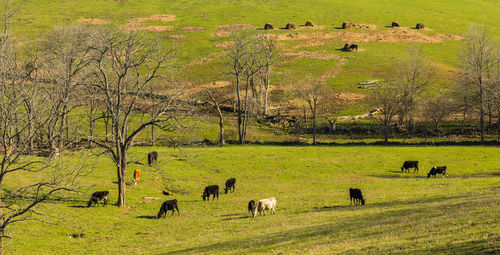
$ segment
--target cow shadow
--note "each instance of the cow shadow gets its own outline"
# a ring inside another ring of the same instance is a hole
[[[84,205],[72,205],[68,207],[75,208],[90,208],[88,206]]]
[[[368,175],[371,177],[381,178],[396,179],[420,179],[427,178],[427,176],[420,175],[416,175],[410,174],[411,175],[406,174],[404,175],[384,174],[380,174],[378,175]]]
[[[157,217],[156,216],[152,216],[149,215],[145,216],[137,216],[134,218],[145,219],[157,219]]]
[[[229,221],[243,219],[251,218],[250,216],[246,215],[247,216],[230,217],[222,219],[222,221]]]

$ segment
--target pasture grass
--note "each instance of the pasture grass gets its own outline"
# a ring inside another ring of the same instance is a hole
[[[498,193],[500,189],[499,147],[454,147],[336,146],[248,146],[215,147],[174,149],[162,147],[133,147],[130,152],[130,159],[145,161],[147,152],[154,150],[160,152],[159,171],[146,167],[130,166],[128,172],[127,205],[124,209],[113,206],[85,208],[89,195],[94,191],[110,190],[111,202],[116,201],[115,170],[109,158],[89,156],[92,151],[86,150],[65,155],[59,159],[72,165],[84,161],[92,172],[80,180],[85,192],[80,195],[64,195],[43,206],[43,211],[57,217],[50,218],[56,225],[32,222],[13,225],[7,232],[16,239],[6,248],[9,254],[213,254],[265,253],[278,254],[382,253],[419,254],[440,253],[455,254],[468,253],[483,254],[500,252],[500,211]],[[276,214],[250,218],[246,210],[248,201],[276,196],[278,202]],[[237,178],[236,192],[228,195],[221,194],[218,201],[203,202],[200,195],[206,185],[218,184],[222,188],[226,179],[231,177]],[[163,200],[175,198],[179,200],[180,216],[154,219]],[[349,187],[361,188],[368,203],[364,206],[350,206],[348,196]],[[426,178],[426,174],[433,165],[447,165],[449,170],[449,178]],[[420,160],[420,173],[400,173],[403,160]],[[9,178],[8,189],[26,183],[35,177],[28,175],[19,175]],[[144,169],[138,186],[130,184],[134,168]],[[165,189],[175,195],[167,197],[160,193]],[[82,234],[84,238],[72,238],[72,234]],[[160,197],[160,200],[148,200],[143,197]]]

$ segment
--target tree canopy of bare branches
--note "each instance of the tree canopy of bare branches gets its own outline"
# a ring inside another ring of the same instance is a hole
[[[161,99],[151,103],[156,105],[148,107],[153,113],[147,115],[147,110],[142,112],[141,124],[134,126],[132,120],[135,114],[140,114],[136,110],[141,100],[146,100],[151,91],[160,92],[152,89],[155,83],[159,80],[169,61],[174,55],[174,50],[169,50],[162,48],[157,38],[149,38],[143,33],[131,31],[127,32],[104,28],[96,39],[92,62],[94,83],[88,84],[95,89],[97,100],[104,105],[111,122],[112,144],[107,144],[93,137],[88,138],[95,143],[104,148],[116,165],[118,184],[118,206],[125,206],[125,194],[127,170],[127,165],[140,162],[128,160],[128,151],[133,144],[136,137],[148,127],[153,126],[165,131],[173,131],[177,125],[175,115],[168,114],[169,107],[173,104],[176,94],[163,95]]]
[[[498,46],[495,42],[488,28],[484,26],[473,25],[469,27],[462,43],[459,53],[459,58],[463,82],[473,93],[477,95],[479,99],[480,121],[481,142],[484,142],[485,123],[484,123],[486,94],[486,85],[499,62],[498,53]]]

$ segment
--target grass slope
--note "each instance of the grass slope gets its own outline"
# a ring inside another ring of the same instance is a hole
[[[182,151],[163,148],[132,148],[131,159],[145,160],[146,152],[157,150],[160,154],[160,172],[144,171],[139,186],[128,185],[127,208],[105,207],[83,208],[89,194],[98,190],[110,190],[112,203],[116,200],[115,170],[108,158],[88,158],[87,163],[93,172],[82,180],[86,195],[63,197],[46,205],[45,212],[62,217],[52,219],[57,225],[49,225],[37,222],[23,223],[13,226],[8,233],[16,238],[7,249],[10,254],[184,254],[265,253],[277,254],[378,253],[500,253],[500,211],[498,194],[500,190],[499,147],[417,147],[335,146],[331,147],[259,146],[225,146],[227,147],[187,148]],[[278,202],[277,213],[252,219],[246,212],[247,201],[276,196]],[[204,186],[214,184],[222,186],[229,177],[237,177],[236,193],[226,195],[222,194],[219,201],[203,202],[200,196]],[[160,194],[164,188],[176,194],[168,199],[178,198],[181,215],[158,220],[154,218],[163,200],[167,199]],[[350,187],[360,188],[368,202],[364,207],[349,206],[348,191]],[[427,179],[426,174],[433,165],[448,165],[450,178]],[[404,160],[419,160],[422,168],[418,174],[402,174],[399,168]],[[75,163],[87,157],[88,150],[64,156],[62,160]],[[35,177],[25,175],[10,179],[11,188]],[[85,233],[84,238],[72,238],[68,236]],[[163,198],[153,201],[142,198],[147,196]]]
[[[384,27],[395,21],[406,27],[414,26],[418,22],[423,22],[429,30],[418,31],[424,35],[441,34],[462,34],[470,23],[487,24],[496,38],[500,38],[500,14],[500,3],[494,0],[465,0],[443,1],[422,0],[418,1],[362,0],[349,4],[341,0],[333,0],[299,1],[295,0],[259,1],[229,1],[225,0],[201,1],[130,0],[124,1],[98,0],[61,0],[57,1],[43,0],[28,0],[16,6],[19,10],[9,27],[20,38],[39,38],[42,33],[57,25],[74,23],[81,19],[95,18],[106,20],[115,25],[123,25],[132,18],[145,17],[157,14],[172,14],[176,16],[174,20],[166,22],[148,21],[143,25],[169,25],[172,30],[161,33],[167,44],[171,35],[180,35],[184,37],[172,43],[180,48],[179,61],[183,68],[182,78],[195,83],[208,83],[217,80],[231,80],[223,54],[217,54],[223,50],[214,46],[227,41],[228,37],[214,37],[218,25],[246,24],[260,29],[267,21],[280,28],[289,22],[299,25],[310,19],[316,24],[325,27],[321,30],[298,30],[302,33],[311,33],[319,31],[330,33],[342,33],[336,28],[344,21],[365,24],[373,24],[378,26],[377,32],[391,30]],[[390,64],[396,59],[404,56],[409,43],[397,42],[376,42],[359,43],[363,51],[358,53],[343,53],[336,50],[345,43],[346,39],[318,39],[323,45],[300,47],[296,41],[289,42],[283,41],[282,45],[289,51],[319,52],[347,57],[344,66],[333,60],[320,60],[308,57],[289,59],[287,64],[276,68],[272,75],[273,86],[277,88],[292,81],[308,75],[317,77],[332,70],[340,69],[339,72],[326,80],[328,85],[340,92],[354,92],[366,94],[371,92],[357,89],[356,83],[368,79],[379,79],[391,75]],[[448,74],[455,69],[457,62],[456,54],[458,47],[458,41],[444,41],[436,43],[413,43],[422,46],[438,68],[438,80],[435,86],[444,86],[452,83]],[[185,32],[184,27],[201,27],[206,29],[196,32]],[[354,114],[370,110],[368,106],[360,104]],[[291,32],[277,29],[271,33],[287,34]],[[357,33],[363,33],[368,31],[353,30]],[[280,99],[272,98],[272,103]],[[197,64],[185,65],[197,61]]]

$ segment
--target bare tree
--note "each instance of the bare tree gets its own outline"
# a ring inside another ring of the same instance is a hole
[[[330,91],[328,91],[319,79],[305,79],[296,85],[295,89],[297,97],[304,101],[309,109],[311,113],[312,124],[313,132],[313,144],[316,145],[317,143],[317,120],[320,113],[320,108],[326,106],[327,99],[329,98]]]
[[[480,121],[481,142],[484,142],[485,124],[484,126],[485,105],[486,95],[485,97],[486,90],[485,85],[487,82],[488,78],[498,63],[498,47],[494,41],[493,37],[486,26],[471,25],[466,35],[465,35],[459,54],[461,72],[463,76],[464,83],[470,85],[469,88],[471,92],[477,95],[479,99]]]
[[[63,145],[63,138],[64,130],[68,128],[66,124],[68,115],[74,107],[70,103],[73,97],[79,90],[85,82],[88,77],[88,67],[91,59],[90,56],[92,46],[89,39],[93,37],[91,28],[81,25],[67,25],[57,27],[47,35],[42,45],[42,49],[45,54],[43,62],[44,77],[48,84],[44,88],[47,105],[51,108],[49,120],[46,126],[47,134],[51,149],[57,148],[60,149]]]
[[[407,54],[406,58],[403,59],[396,63],[395,70],[396,68],[396,76],[393,82],[397,87],[401,94],[400,107],[398,114],[399,116],[399,127],[406,125],[407,129],[412,130],[413,126],[413,113],[417,103],[417,98],[422,91],[431,81],[434,71],[428,60],[427,61],[421,47],[417,48],[409,48]]]
[[[250,113],[251,103],[249,100],[249,96],[250,82],[253,82],[253,76],[258,72],[257,68],[258,64],[255,58],[256,54],[255,49],[255,39],[254,34],[246,31],[234,31],[232,34],[232,45],[229,49],[228,53],[231,63],[231,72],[235,79],[236,108],[238,119],[238,135],[239,143],[241,144],[245,143],[246,137],[246,130],[248,123]]]
[[[452,107],[451,103],[447,94],[441,94],[440,96],[434,97],[429,98],[425,101],[424,106],[423,114],[427,119],[433,123],[434,131],[437,132],[439,131],[439,125],[444,119],[450,115],[452,111]]]
[[[117,205],[121,207],[125,206],[125,195],[127,166],[134,163],[141,164],[136,161],[129,161],[128,152],[137,136],[147,128],[153,125],[163,131],[172,131],[175,127],[175,116],[167,114],[170,106],[174,101],[175,95],[164,95],[154,103],[160,105],[149,109],[155,109],[155,114],[149,115],[143,111],[140,125],[133,127],[132,119],[140,100],[147,100],[150,88],[155,80],[161,78],[160,73],[173,55],[174,50],[166,50],[161,47],[158,38],[149,38],[145,34],[135,31],[124,32],[109,28],[102,30],[99,36],[94,38],[96,47],[95,56],[92,63],[95,70],[93,76],[97,82],[90,85],[95,88],[100,101],[104,104],[111,123],[112,146],[89,137],[98,145],[104,148],[116,165],[118,184],[118,198]]]
[[[278,35],[274,35],[266,34],[268,35],[263,35],[258,38],[258,47],[260,48],[264,63],[263,64],[262,78],[264,86],[264,90],[263,115],[267,115],[268,113],[269,96],[270,84],[270,78],[271,68],[279,52],[278,43]]]
[[[69,169],[42,158],[25,157],[31,151],[32,138],[42,132],[41,125],[45,124],[47,120],[34,120],[37,115],[33,113],[52,109],[38,109],[42,104],[35,104],[37,93],[31,93],[34,84],[30,82],[33,74],[36,70],[35,59],[31,59],[32,55],[28,55],[22,60],[18,59],[19,51],[11,46],[16,44],[6,37],[0,44],[0,149],[2,153],[0,157],[0,252],[2,255],[5,239],[13,239],[7,232],[9,226],[19,222],[36,220],[45,221],[44,213],[37,210],[38,206],[47,201],[50,197],[63,191],[74,191],[78,189],[76,181],[81,174],[81,168]],[[18,174],[34,174],[38,178],[29,178],[33,182],[16,186]]]
[[[384,142],[387,143],[390,131],[390,127],[393,117],[397,115],[401,107],[401,99],[400,92],[397,86],[389,83],[384,86],[382,86],[376,90],[375,94],[373,99],[376,106],[380,111],[383,118],[384,138]]]
[[[221,108],[221,103],[223,103],[229,101],[229,98],[227,98],[227,93],[225,93],[221,92],[221,93],[213,91],[213,90],[208,89],[207,88],[206,93],[208,97],[212,103],[215,110],[218,116],[219,120],[219,145],[221,146],[225,144],[224,133],[224,125],[223,116]]]

